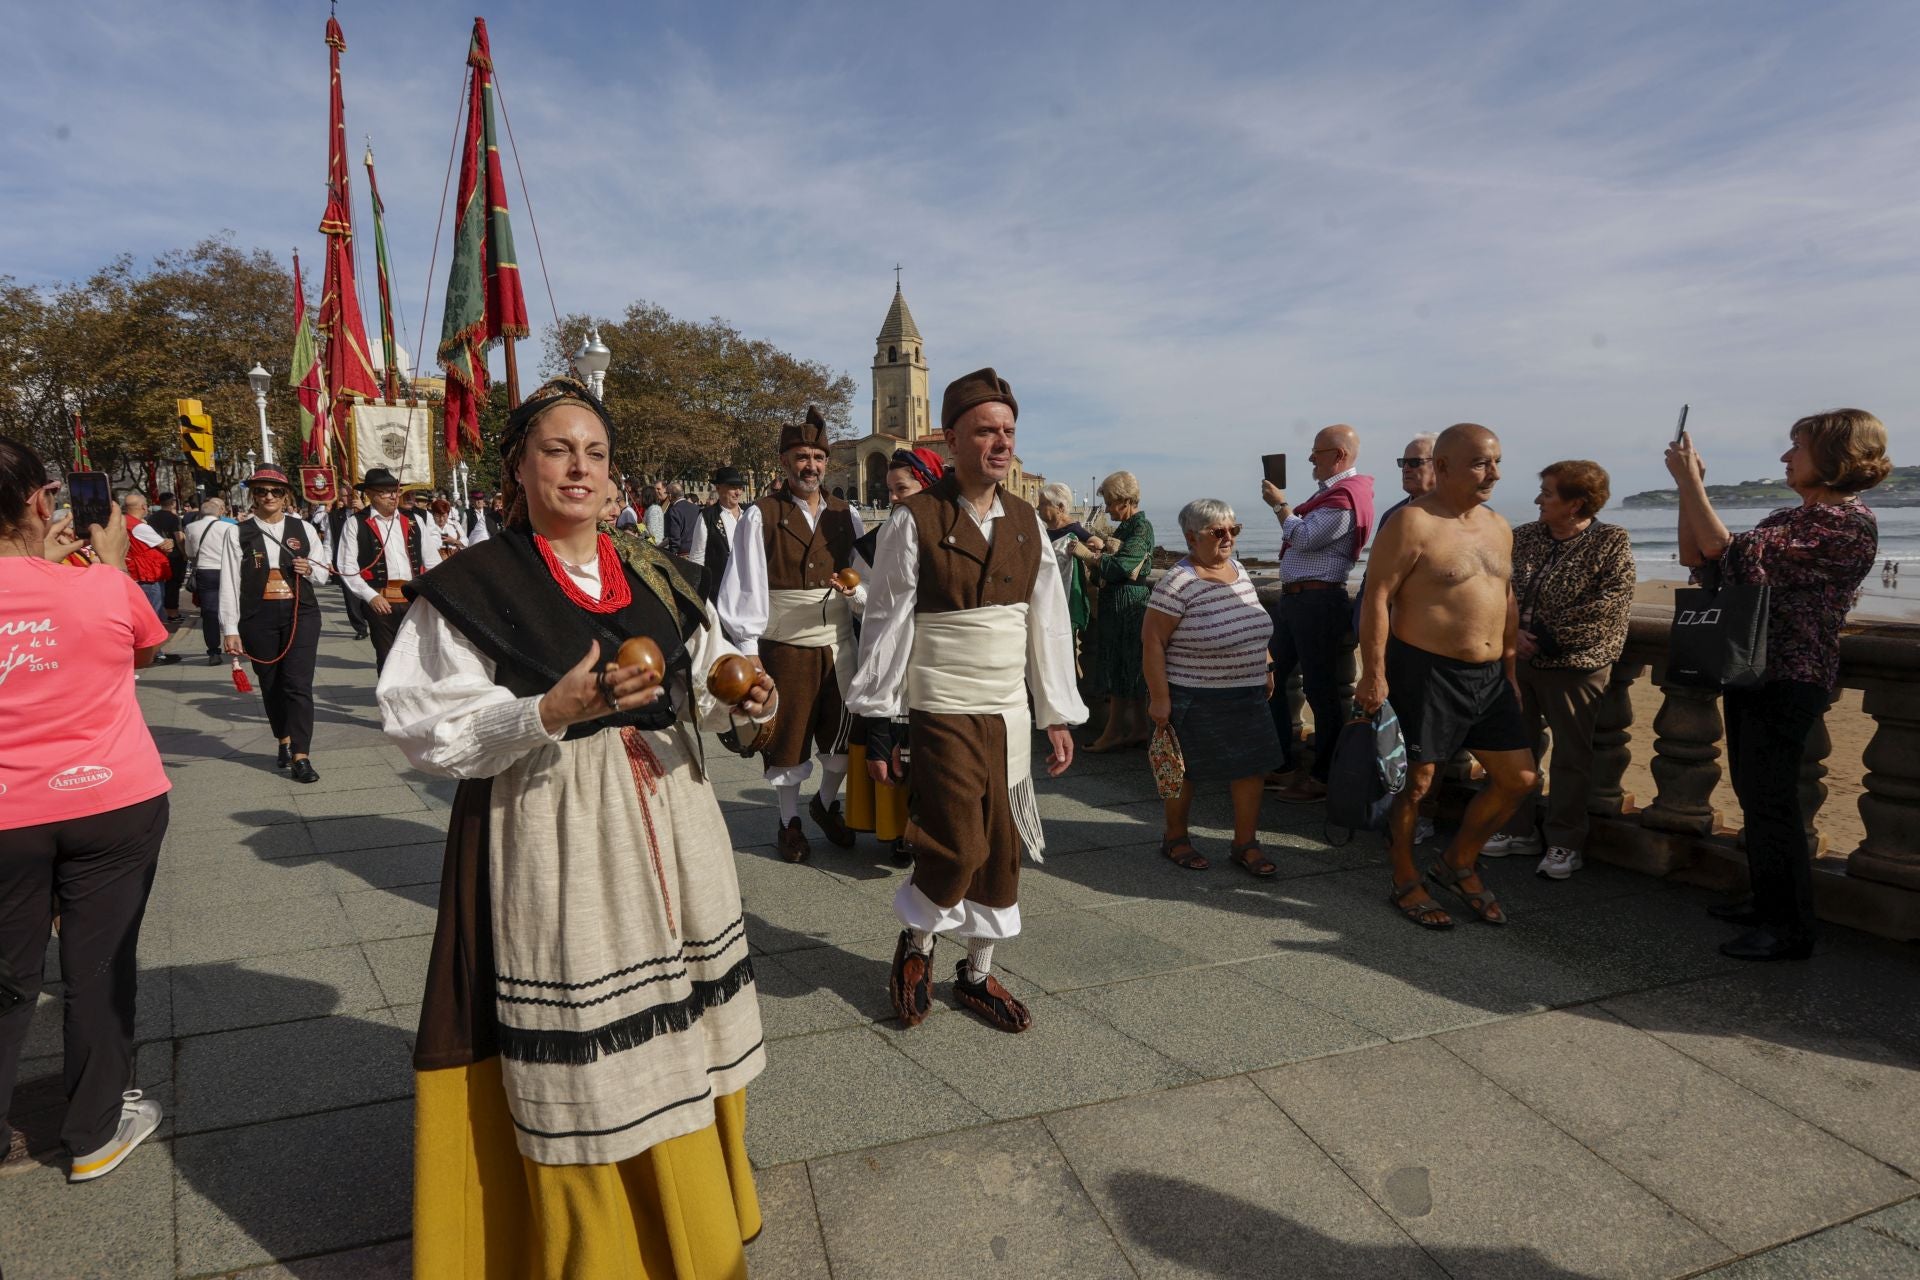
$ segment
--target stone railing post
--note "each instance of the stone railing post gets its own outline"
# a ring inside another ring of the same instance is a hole
[[[1623,659],[1613,665],[1609,683],[1597,711],[1592,741],[1592,773],[1587,808],[1591,814],[1614,816],[1622,815],[1632,803],[1632,797],[1623,792],[1622,782],[1631,760],[1630,742],[1633,720],[1632,687],[1645,672],[1646,664]]]
[[[1819,857],[1827,848],[1827,838],[1818,830],[1817,819],[1830,791],[1824,780],[1830,774],[1826,762],[1832,751],[1832,743],[1824,713],[1821,718],[1815,721],[1808,738],[1799,777],[1798,791],[1810,856]]]
[[[1876,721],[1876,730],[1862,758],[1867,769],[1858,805],[1867,834],[1858,849],[1848,858],[1849,875],[1920,891],[1920,684],[1874,681],[1865,685],[1863,707]]]
[[[1640,815],[1644,827],[1681,834],[1706,835],[1712,832],[1717,816],[1711,802],[1722,772],[1718,763],[1723,726],[1718,691],[1663,684],[1664,702],[1654,721],[1656,736],[1651,770],[1656,782],[1656,798]]]

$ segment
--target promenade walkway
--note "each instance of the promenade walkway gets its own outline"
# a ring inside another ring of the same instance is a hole
[[[1036,1028],[1012,1038],[945,1007],[910,1033],[890,1022],[883,985],[896,928],[887,902],[898,878],[875,843],[789,867],[774,856],[768,793],[746,762],[710,756],[736,844],[772,1064],[749,1092],[749,1138],[768,1226],[747,1254],[756,1280],[935,1280],[939,1277],[1819,1277],[1920,1275],[1920,952],[1835,930],[1811,964],[1751,967],[1722,960],[1699,892],[1595,865],[1563,885],[1538,880],[1520,859],[1489,867],[1514,923],[1424,934],[1390,913],[1378,841],[1329,847],[1314,812],[1269,803],[1263,829],[1282,876],[1260,884],[1228,865],[1188,874],[1155,857],[1157,808],[1141,757],[1088,757],[1043,790],[1050,853],[1023,877],[1024,936],[999,951],[1003,978],[1033,1006]],[[142,675],[140,696],[175,781],[170,831],[143,937],[137,1083],[166,1106],[165,1128],[110,1178],[71,1188],[52,1166],[0,1184],[0,1263],[8,1280],[230,1276],[355,1280],[407,1275],[411,1169],[409,1043],[418,1013],[451,786],[413,774],[373,725],[371,654],[330,614],[319,660],[318,786],[298,787],[275,772],[257,701],[197,659]],[[54,1130],[60,1070],[56,986],[41,1000],[14,1118],[43,1144]],[[1218,804],[1195,833],[1206,852],[1225,851]]]

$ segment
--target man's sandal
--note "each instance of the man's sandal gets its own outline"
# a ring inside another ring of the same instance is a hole
[[[1200,854],[1186,835],[1176,838],[1163,838],[1161,849],[1162,854],[1181,868],[1194,871],[1203,871],[1210,868],[1210,862]]]
[[[1241,844],[1230,845],[1230,856],[1232,861],[1250,874],[1258,878],[1270,878],[1276,874],[1277,866],[1263,854],[1257,840]]]
[[[1460,881],[1479,875],[1477,862],[1464,869],[1456,869],[1440,860],[1427,870],[1427,878],[1437,885],[1450,891],[1460,898],[1481,922],[1493,925],[1505,925],[1508,921],[1494,894],[1483,886],[1482,890],[1470,892],[1464,889]]]
[[[1387,900],[1408,919],[1423,928],[1434,930],[1446,930],[1454,927],[1454,923],[1443,907],[1429,896],[1425,902],[1410,903],[1406,900],[1415,892],[1424,890],[1423,882],[1417,877],[1404,885],[1396,885]]]
[[[913,946],[911,932],[903,929],[898,942],[889,977],[889,993],[893,1008],[904,1027],[916,1026],[925,1019],[932,1007],[932,950],[923,953]]]
[[[968,962],[964,959],[957,965],[954,982],[954,995],[961,1005],[979,1015],[991,1025],[1003,1031],[1016,1034],[1029,1029],[1032,1024],[1031,1012],[990,973],[977,983],[969,977]]]

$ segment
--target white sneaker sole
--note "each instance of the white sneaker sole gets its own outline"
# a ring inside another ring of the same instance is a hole
[[[75,1159],[70,1170],[68,1182],[76,1183],[98,1179],[118,1168],[148,1136],[157,1130],[161,1117],[157,1107],[149,1121],[143,1117],[126,1140],[112,1144],[81,1159]]]
[[[1572,862],[1556,867],[1551,868],[1544,866],[1537,868],[1537,874],[1542,877],[1560,881],[1564,881],[1571,878],[1572,874],[1582,868],[1584,864],[1582,859],[1576,857]]]
[[[1544,851],[1539,845],[1528,846],[1510,845],[1503,847],[1488,846],[1482,848],[1480,856],[1484,858],[1498,858],[1528,856],[1541,856]]]

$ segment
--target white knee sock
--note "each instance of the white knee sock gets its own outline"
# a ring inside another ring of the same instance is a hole
[[[819,791],[819,797],[823,806],[829,808],[837,801],[842,783],[846,775],[845,767],[837,769],[828,766],[823,763]]]
[[[801,788],[798,782],[790,785],[780,785],[775,787],[782,826],[797,818],[799,813],[799,797]]]
[[[968,943],[968,966],[970,978],[976,982],[984,981],[991,971],[991,965],[994,948],[994,943],[990,941],[972,940]]]
[[[911,946],[923,955],[931,952],[935,935],[931,932],[909,927],[908,931]]]

